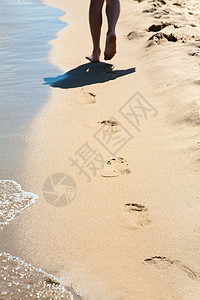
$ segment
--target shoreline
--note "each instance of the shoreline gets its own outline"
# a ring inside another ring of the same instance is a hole
[[[59,30],[64,26],[58,19],[61,13],[58,9],[54,9],[49,6],[44,5],[39,1],[28,0],[24,1],[16,1],[8,0],[7,3],[1,3],[2,14],[1,25],[2,29],[0,37],[1,41],[0,60],[1,58],[1,89],[0,94],[1,116],[0,120],[1,124],[0,137],[1,144],[0,148],[1,156],[1,179],[12,179],[22,183],[19,172],[20,167],[23,163],[23,154],[26,150],[27,145],[24,140],[29,125],[41,108],[48,100],[50,92],[49,88],[42,85],[43,77],[48,76],[52,73],[58,73],[59,70],[48,63],[48,54],[50,47],[48,44],[48,40],[55,37],[54,30]],[[29,33],[30,26],[32,28],[31,35]],[[31,14],[31,18],[28,18],[29,14]]]
[[[1,173],[4,180],[1,180],[1,221],[0,223],[1,231],[5,230],[5,226],[8,226],[35,202],[38,196],[28,192],[24,192],[21,187],[14,179],[21,183],[24,187],[24,182],[19,171],[24,162],[22,153],[26,152],[27,146],[25,139],[29,126],[27,119],[29,114],[29,122],[31,123],[34,118],[34,110],[39,104],[33,100],[37,97],[30,94],[32,103],[29,103],[29,112],[25,111],[27,103],[23,102],[21,98],[27,98],[27,89],[31,82],[32,90],[36,85],[39,92],[40,89],[40,99],[44,102],[44,96],[47,96],[46,103],[48,100],[48,95],[47,88],[41,88],[38,83],[40,79],[34,77],[36,69],[34,65],[32,70],[33,74],[29,74],[25,81],[24,74],[27,70],[27,66],[21,65],[22,57],[24,63],[28,60],[29,67],[34,62],[38,61],[41,63],[37,69],[40,78],[43,68],[45,68],[46,75],[50,75],[50,72],[58,73],[58,69],[50,64],[47,56],[49,51],[47,51],[49,39],[56,36],[56,32],[52,31],[53,26],[59,31],[61,27],[59,17],[62,12],[57,9],[53,9],[49,6],[45,5],[39,0],[37,4],[33,1],[25,1],[17,4],[10,1],[7,6],[2,5],[2,9],[5,10],[4,19],[1,21],[4,29],[1,35],[2,45],[1,49],[2,67],[2,118],[2,133],[1,137],[2,141],[2,158]],[[20,260],[21,256],[16,257],[4,252],[3,242],[1,239],[1,262],[6,266],[1,273],[2,279],[0,283],[1,287],[1,295],[4,299],[8,294],[12,297],[14,289],[14,285],[10,277],[14,274],[19,293],[15,293],[15,297],[24,297],[27,292],[23,280],[20,282],[22,274],[25,281],[30,274],[26,273],[26,267],[35,272],[30,280],[31,285],[36,294],[37,285],[41,274],[48,276],[52,279],[55,279],[53,275],[46,273],[40,269],[36,269],[31,265]],[[64,287],[60,285],[58,288],[53,285],[50,292],[64,296]],[[32,26],[32,39],[28,37],[26,29],[21,28],[21,24],[28,24]],[[32,49],[34,53],[31,58],[27,59],[27,48],[30,47],[31,42],[34,42]],[[46,33],[46,41],[43,35],[38,36],[38,32],[39,24],[43,25],[43,29]],[[66,287],[66,291],[65,296],[67,297],[67,290],[71,293],[75,299],[81,299],[75,293],[71,287]],[[15,91],[15,98],[12,100],[12,91],[3,86],[9,83]],[[37,293],[48,293],[49,285],[40,286],[41,290]],[[22,113],[25,120],[20,119],[18,123],[14,118],[14,114],[18,116]],[[18,84],[24,87],[24,95],[19,96],[19,88]],[[12,107],[13,111],[9,112],[10,120],[6,119],[7,110]],[[7,66],[5,67],[3,60],[5,53],[7,54]],[[11,74],[11,69],[18,70],[18,74],[15,76]],[[36,45],[42,41],[45,46],[40,49]],[[11,42],[15,47],[15,51],[14,56],[11,47]],[[32,13],[31,20],[26,16],[30,12],[30,8]],[[47,30],[45,27],[50,20],[52,22]],[[14,226],[11,231],[13,235],[17,228]],[[10,77],[5,83],[5,73]],[[13,268],[15,264],[20,264],[16,270]],[[40,109],[37,107],[38,113],[44,103],[40,103]],[[20,37],[21,46],[17,45]],[[16,25],[13,32],[9,31]],[[5,100],[12,102],[5,104]],[[11,249],[13,254],[15,246]],[[21,276],[19,273],[18,268],[21,270]],[[45,24],[41,22],[45,18]],[[36,27],[36,17],[38,21]],[[9,198],[9,203],[5,200]],[[16,108],[16,103],[17,101],[18,107]],[[31,121],[30,116],[33,116]]]
[[[141,11],[150,7],[149,2],[135,3],[122,1],[122,12],[118,26],[118,53],[110,63],[114,65],[115,79],[109,78],[105,81],[70,89],[64,88],[52,88],[50,100],[41,110],[32,123],[27,141],[30,149],[26,154],[26,163],[23,168],[25,189],[40,196],[36,203],[6,227],[2,236],[6,245],[5,251],[35,265],[56,276],[66,286],[70,286],[84,299],[170,299],[196,299],[200,290],[198,273],[200,269],[198,254],[200,245],[198,241],[199,231],[198,219],[199,201],[199,166],[197,161],[198,127],[199,88],[195,82],[199,79],[198,59],[186,53],[195,47],[190,44],[180,46],[182,42],[160,44],[147,47],[148,39],[154,34],[145,30],[156,21],[152,14],[146,15]],[[130,140],[126,145],[118,151],[115,157],[122,157],[128,164],[124,170],[116,159],[114,173],[98,173],[88,184],[83,176],[79,176],[77,169],[72,167],[69,160],[87,140],[93,148],[101,152],[106,160],[114,158],[94,138],[102,120],[109,120],[114,115],[125,128],[134,135],[134,140]],[[59,7],[68,14],[61,17],[70,24],[59,32],[56,39],[50,43],[52,47],[49,59],[64,72],[75,68],[85,63],[84,55],[90,46],[87,16],[87,7],[83,1],[77,3],[47,0],[48,5]],[[61,209],[51,206],[45,201],[42,188],[46,179],[58,172],[66,173],[76,180],[77,188],[77,195],[74,201]],[[141,131],[137,132],[130,123],[122,117],[119,109],[138,91],[158,113],[143,123]],[[125,70],[136,67],[136,71],[119,77],[119,70]],[[123,206],[128,203],[137,204],[136,209],[126,211]],[[128,33],[138,31],[139,37],[131,40],[127,38]],[[13,242],[9,244],[13,229],[17,228]],[[80,28],[82,33],[77,41],[76,34]],[[172,33],[175,29],[170,26],[167,30]],[[24,244],[24,251],[18,255]],[[103,30],[105,34],[105,21]]]

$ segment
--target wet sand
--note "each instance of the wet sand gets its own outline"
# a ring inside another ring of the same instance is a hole
[[[27,264],[19,259],[10,255],[6,253],[0,253],[1,271],[1,275],[4,280],[1,280],[0,283],[1,290],[0,295],[2,300],[11,299],[66,299],[70,300],[73,299],[73,295],[65,289],[53,275],[47,274],[40,269],[37,269],[32,266]]]
[[[62,19],[69,22],[69,26],[60,31],[57,37],[51,44],[50,61],[61,69],[64,76],[56,79],[46,77],[45,82],[52,85],[50,99],[33,121],[26,137],[28,148],[25,154],[25,163],[20,169],[24,182],[23,188],[39,196],[37,202],[4,228],[1,237],[5,251],[54,275],[65,285],[70,286],[84,299],[198,299],[200,291],[199,192],[199,108],[200,104],[199,91],[199,48],[200,30],[198,19],[200,7],[198,1],[192,0],[183,5],[173,1],[122,1],[122,11],[117,29],[118,37],[118,53],[112,61],[113,67],[103,63],[92,66],[85,61],[84,56],[90,53],[91,45],[87,18],[88,2],[56,1],[48,0],[47,4],[58,7],[67,13]],[[80,152],[84,146],[89,145],[93,155],[93,163],[87,161],[82,170],[77,165],[81,158]],[[112,143],[102,138],[123,131],[123,138]],[[69,181],[69,176],[75,181],[77,191],[75,199],[70,203],[69,188],[74,191],[75,185]],[[130,107],[137,112],[138,120],[130,111]],[[66,195],[61,199],[54,196],[58,195]],[[102,31],[105,37],[105,23]],[[94,170],[94,163],[99,166]],[[104,168],[100,167],[104,160]]]

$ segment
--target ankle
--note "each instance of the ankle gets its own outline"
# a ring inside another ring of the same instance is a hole
[[[111,30],[108,30],[107,34],[107,38],[109,36],[115,36],[116,38],[116,34],[115,31]]]
[[[101,50],[99,49],[101,48],[96,48],[98,49],[94,48],[93,51],[93,55],[97,55],[95,54],[100,55]]]

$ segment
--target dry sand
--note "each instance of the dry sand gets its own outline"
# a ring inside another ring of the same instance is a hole
[[[199,16],[200,6],[197,0],[179,1],[139,1],[121,1],[122,10],[117,29],[118,39],[118,53],[111,62],[114,66],[114,70],[124,70],[136,68],[124,75],[118,71],[110,73],[109,66],[99,65],[88,71],[93,73],[85,80],[89,64],[75,71],[78,88],[52,88],[50,100],[42,109],[31,125],[27,139],[26,164],[22,170],[26,184],[23,188],[39,196],[38,201],[4,229],[3,236],[6,246],[5,251],[14,255],[57,276],[64,285],[71,286],[84,299],[200,299],[200,267],[199,180],[200,138],[199,134],[200,116],[199,70],[200,36]],[[66,14],[61,18],[69,23],[51,43],[50,61],[61,69],[64,73],[86,63],[84,56],[90,53],[91,45],[87,16],[89,1],[48,0],[46,4],[61,8]],[[77,186],[76,199],[69,205],[59,208],[49,205],[45,200],[42,193],[43,185],[47,177],[58,172],[66,173],[75,179]],[[94,135],[102,126],[99,122],[109,119],[113,116],[134,137],[113,156],[95,139]],[[113,159],[88,182],[85,174],[79,175],[78,167],[72,166],[69,157],[74,157],[77,150],[87,141],[92,148],[103,155],[105,160]],[[147,111],[147,120],[140,118],[140,132],[121,114],[120,109],[137,91],[151,104],[151,111]],[[152,24],[159,25],[152,28],[162,28],[162,34],[147,31]],[[67,87],[73,83],[66,80],[56,84]],[[104,18],[102,41],[103,48],[106,27]],[[104,78],[113,79],[102,82]]]

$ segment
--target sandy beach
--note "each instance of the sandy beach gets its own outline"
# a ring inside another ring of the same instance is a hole
[[[167,0],[121,1],[121,13],[117,29],[117,55],[110,61],[91,65],[85,58],[90,52],[92,46],[89,32],[88,13],[89,1],[45,0],[45,4],[58,8],[67,13],[60,18],[69,25],[58,32],[56,38],[50,42],[49,62],[60,69],[60,77],[44,78],[44,83],[50,85],[51,93],[48,102],[44,105],[31,123],[24,139],[26,146],[23,161],[19,168],[24,190],[38,195],[36,202],[5,227],[1,233],[1,243],[5,251],[23,260],[56,276],[64,286],[70,286],[83,299],[130,300],[171,299],[200,300],[200,226],[199,222],[200,200],[199,174],[200,170],[200,138],[199,134],[200,116],[200,27],[199,23],[200,7],[198,0],[179,1]],[[65,202],[67,197],[57,199],[54,195],[63,195],[65,181],[70,178],[71,186],[76,188],[76,193],[68,197],[69,203]],[[106,29],[105,13],[102,34],[102,50],[104,49]],[[85,154],[87,159],[83,160]]]

